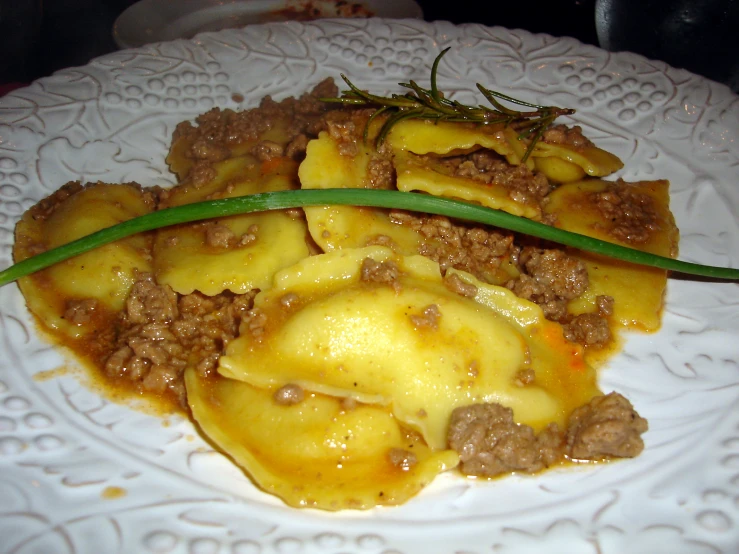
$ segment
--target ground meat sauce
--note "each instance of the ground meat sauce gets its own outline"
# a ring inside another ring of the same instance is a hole
[[[199,293],[180,295],[145,272],[138,277],[120,314],[110,313],[91,298],[68,299],[63,316],[70,322],[96,329],[94,333],[74,343],[75,350],[95,363],[115,383],[125,383],[136,391],[167,397],[187,409],[183,370],[193,366],[203,377],[214,373],[219,358],[241,329],[256,341],[262,340],[268,320],[264,312],[252,306],[256,291],[238,295],[226,291],[210,298]],[[602,347],[612,339],[608,320],[613,312],[613,297],[599,296],[596,300],[597,311],[573,316],[567,312],[567,304],[584,293],[590,284],[584,263],[563,250],[544,247],[506,231],[456,222],[445,217],[390,210],[389,220],[417,231],[421,237],[418,253],[439,263],[446,288],[460,296],[476,297],[478,288],[447,270],[454,268],[471,273],[484,282],[504,285],[520,297],[538,303],[547,318],[562,324],[565,337],[588,347]],[[568,458],[593,460],[635,456],[644,448],[641,436],[648,426],[623,396],[613,393],[598,397],[573,412],[564,431],[553,423],[536,434],[530,426],[516,424],[512,410],[497,404],[475,404],[454,409],[448,429],[448,446],[460,453],[462,473],[489,477],[510,472],[535,472]],[[173,141],[185,145],[184,158],[190,163],[180,178],[181,184],[199,187],[216,177],[215,163],[230,158],[238,147],[264,164],[281,157],[303,159],[308,141],[325,131],[338,142],[341,155],[356,156],[363,141],[363,130],[373,110],[339,109],[318,99],[337,95],[337,86],[328,79],[303,96],[277,102],[266,96],[257,108],[241,112],[215,109],[177,126]],[[504,186],[515,201],[543,206],[552,187],[545,177],[523,165],[511,166],[495,153],[484,148],[468,154],[429,161],[443,166],[449,174]],[[619,181],[588,199],[597,207],[615,238],[635,245],[645,242],[656,227],[657,215],[652,199]],[[240,237],[220,222],[201,222],[204,243],[215,250],[240,247],[259,239],[256,225]],[[396,178],[390,150],[382,147],[367,161],[368,188],[393,189]],[[369,258],[362,263],[360,277],[365,282],[400,288],[400,269],[392,262],[378,262]],[[592,145],[578,127],[553,126],[544,132],[542,141],[581,149]],[[78,183],[69,183],[29,210],[33,218],[42,221],[49,217],[60,203],[84,188]],[[436,329],[443,315],[435,303],[407,315],[417,329]],[[294,383],[275,390],[274,403],[287,406],[303,402],[305,391]],[[407,471],[418,462],[413,452],[394,448],[387,453],[390,464]],[[144,199],[155,210],[170,194],[156,187],[143,190]],[[532,386],[537,379],[534,370],[521,370],[514,380],[519,387]],[[264,133],[280,125],[285,141],[260,139]],[[290,293],[280,300],[286,311],[300,305],[298,296]],[[379,234],[368,242],[394,247],[392,239]],[[477,362],[470,362],[469,376],[478,375]],[[357,400],[346,398],[344,409],[353,409]],[[293,217],[303,217],[301,210],[290,210]]]
[[[537,435],[531,427],[515,423],[512,410],[496,403],[476,404],[455,409],[452,415],[447,436],[449,446],[460,454],[462,472],[469,475],[492,477],[503,473],[518,472],[532,473],[561,462],[566,459],[599,460],[616,457],[634,457],[643,450],[642,434],[647,430],[647,422],[636,413],[629,401],[618,393],[611,393],[605,396],[595,397],[587,404],[575,410],[570,417],[566,431],[562,432],[556,424],[550,424]]]
[[[280,405],[288,406],[298,404],[304,400],[305,396],[304,390],[299,385],[293,384],[287,384],[276,390],[273,396],[275,402]]]
[[[226,226],[213,222],[202,224],[205,228],[205,244],[214,248],[221,248],[226,249],[232,246],[236,240],[235,234]]]
[[[495,283],[500,281],[500,268],[505,260],[518,255],[518,247],[513,244],[514,238],[512,234],[454,222],[443,216],[414,214],[399,210],[391,210],[390,219],[395,223],[407,226],[419,232],[423,239],[419,248],[419,254],[438,262],[444,275],[450,267],[468,272],[486,282]]]
[[[524,164],[513,166],[507,163],[503,157],[490,150],[483,149],[464,156],[444,158],[443,165],[447,166],[451,174],[472,179],[481,183],[498,185],[504,187],[512,199],[521,203],[542,206],[546,203],[546,195],[553,189],[544,175],[538,172],[533,172]]]
[[[364,139],[364,130],[367,123],[374,110],[368,109],[358,109],[354,110],[336,110],[326,113],[323,119],[329,135],[338,145],[339,152],[342,156],[353,157],[359,153],[359,145]],[[382,154],[382,148],[377,154]]]
[[[332,79],[327,79],[320,83],[309,93],[305,93],[299,98],[290,98],[277,102],[268,96],[263,99],[258,107],[240,112],[215,108],[197,117],[194,125],[187,120],[176,127],[173,138],[173,144],[181,141],[188,146],[184,154],[193,164],[183,181],[197,187],[204,185],[217,176],[212,164],[230,158],[233,150],[243,144],[255,143],[250,150],[261,162],[285,155],[295,159],[302,159],[309,138],[317,137],[319,131],[326,129],[327,121],[325,115],[335,109],[333,105],[320,101],[320,98],[336,97],[338,89]],[[278,125],[284,125],[287,142],[286,147],[273,141],[258,139],[265,133]]]
[[[552,321],[565,322],[568,316],[567,309],[567,302],[581,295],[587,288],[589,284],[587,271],[583,263],[560,250],[525,247],[521,252],[517,262],[521,273],[519,277],[508,282],[506,286],[518,296],[525,299],[530,300],[540,305],[546,317]]]
[[[391,160],[380,156],[372,156],[368,164],[367,169],[370,187],[377,189],[391,189],[395,181],[395,170]]]
[[[560,455],[542,452],[543,448],[549,449],[564,444],[564,438],[555,440],[548,435],[557,432],[556,425],[547,435],[546,439],[540,442],[531,427],[514,423],[512,410],[497,403],[486,403],[457,408],[452,413],[447,437],[449,447],[459,452],[461,463],[460,469],[464,474],[490,477],[504,473],[517,472],[536,472],[547,466],[545,460],[560,459]]]
[[[397,284],[400,273],[398,266],[393,261],[379,262],[371,258],[366,258],[361,265],[361,272],[360,277],[362,281],[389,284],[395,288]]]
[[[608,320],[596,313],[585,313],[576,316],[563,326],[565,336],[568,340],[590,346],[605,346],[612,338]]]
[[[569,456],[576,459],[598,459],[606,457],[635,457],[643,450],[644,444],[641,435],[648,430],[647,421],[638,415],[629,401],[616,392],[603,396],[595,397],[589,403],[574,410],[569,419],[567,434],[567,444]]]
[[[438,322],[442,315],[437,304],[432,304],[425,307],[420,314],[410,314],[409,317],[415,328],[426,328],[434,330],[438,329]]]
[[[554,125],[545,130],[542,136],[542,141],[548,143],[566,145],[578,149],[594,145],[590,140],[583,136],[581,127],[578,126],[568,127],[564,125]]]
[[[104,361],[104,370],[108,376],[117,380],[127,380],[139,390],[173,397],[184,409],[186,402],[183,373],[186,366],[192,366],[202,375],[208,375],[215,370],[218,359],[228,344],[237,334],[242,319],[251,307],[254,293],[236,295],[226,292],[209,298],[197,292],[187,295],[179,295],[166,286],[158,285],[151,274],[143,274],[133,286],[124,310],[115,326],[115,336],[110,353]]]
[[[609,185],[605,191],[599,192],[592,192],[589,199],[597,208],[604,220],[608,222],[607,228],[610,235],[619,240],[634,245],[644,244],[648,241],[653,231],[659,230],[658,216],[654,201],[649,195],[634,191],[629,184],[620,180]]]
[[[260,141],[252,150],[252,153],[261,161],[270,161],[276,158],[282,157],[284,154],[285,147],[279,143],[269,140]]]
[[[67,301],[65,311],[63,317],[66,320],[76,325],[84,325],[88,324],[92,321],[96,311],[100,309],[99,303],[96,299],[90,298],[84,298],[86,299],[72,300]]]
[[[523,369],[518,371],[516,375],[515,380],[516,384],[520,386],[526,386],[531,384],[535,382],[536,375],[534,370],[529,368],[530,369]]]
[[[469,283],[467,283],[454,273],[448,273],[444,278],[444,284],[446,288],[462,296],[473,298],[477,295],[478,289],[476,285]]]
[[[404,449],[398,448],[392,448],[388,454],[389,460],[392,465],[401,469],[407,471],[417,464],[417,457],[414,453]]]

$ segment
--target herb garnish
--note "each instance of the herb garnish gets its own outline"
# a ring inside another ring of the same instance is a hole
[[[521,162],[525,163],[546,129],[561,115],[570,115],[575,113],[574,109],[562,108],[532,104],[489,89],[478,83],[477,88],[491,104],[492,108],[484,105],[470,106],[446,98],[437,88],[437,74],[440,61],[450,48],[446,48],[435,59],[432,66],[430,80],[430,89],[423,88],[413,81],[398,84],[411,91],[401,95],[396,94],[386,97],[371,94],[359,89],[342,73],[341,77],[350,88],[337,98],[321,98],[326,102],[360,106],[375,106],[379,107],[371,116],[364,130],[364,138],[367,142],[369,126],[374,119],[382,115],[389,115],[378,132],[377,145],[381,144],[395,123],[408,119],[419,119],[454,122],[469,122],[484,125],[503,124],[519,132],[518,140],[531,139]],[[523,112],[510,109],[501,104],[498,99],[522,106],[535,109],[533,111]]]
[[[350,205],[400,209],[442,215],[449,217],[498,227],[629,262],[690,274],[726,280],[739,280],[739,269],[701,265],[659,256],[553,227],[501,211],[456,200],[421,194],[396,191],[356,189],[318,189],[314,190],[293,190],[263,193],[231,198],[199,202],[153,212],[110,227],[27,259],[0,272],[0,286],[98,247],[135,234],[176,224],[254,212],[319,205]]]

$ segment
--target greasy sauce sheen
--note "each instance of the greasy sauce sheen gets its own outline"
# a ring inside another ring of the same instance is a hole
[[[574,460],[598,461],[638,455],[647,424],[622,395],[600,393],[593,365],[618,350],[621,330],[658,330],[667,274],[563,249],[505,231],[418,213],[368,208],[328,206],[250,214],[167,228],[122,240],[20,280],[29,308],[45,331],[90,366],[111,397],[156,399],[160,407],[185,410],[208,438],[233,459],[260,488],[293,506],[335,510],[401,504],[420,492],[438,473],[457,467],[464,474],[485,477],[536,472]],[[157,209],[205,200],[280,190],[342,187],[399,190],[459,198],[571,230],[664,255],[676,255],[678,234],[670,211],[667,181],[633,183],[600,180],[621,167],[621,160],[585,139],[579,128],[550,127],[524,164],[525,145],[509,127],[402,121],[379,147],[373,139],[383,120],[374,118],[367,143],[362,136],[372,110],[338,108],[317,99],[336,94],[336,86],[327,80],[298,99],[263,100],[258,108],[242,112],[215,109],[177,127],[167,161],[179,184],[170,191],[130,184],[69,184],[28,211],[16,227],[16,261],[97,230]],[[126,491],[108,491],[105,498],[120,498]]]

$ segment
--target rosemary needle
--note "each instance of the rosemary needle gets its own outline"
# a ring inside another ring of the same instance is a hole
[[[560,116],[575,114],[574,109],[532,104],[489,89],[478,83],[477,88],[493,107],[482,105],[472,106],[448,99],[438,90],[437,83],[438,68],[442,58],[451,48],[445,48],[435,59],[431,68],[430,89],[425,89],[413,81],[398,84],[409,91],[404,94],[393,94],[389,96],[378,96],[361,90],[342,73],[341,77],[350,89],[337,98],[321,98],[323,102],[338,103],[353,106],[368,106],[378,108],[370,118],[364,130],[364,138],[367,142],[370,123],[381,114],[388,115],[377,134],[376,143],[381,144],[395,124],[408,119],[474,123],[481,125],[502,124],[519,132],[518,140],[528,139],[526,150],[520,162],[525,162],[533,151],[536,144],[542,137],[545,130]],[[518,111],[504,106],[498,99],[529,108],[534,111]]]
[[[398,191],[355,189],[321,189],[317,190],[295,190],[272,192],[194,203],[153,212],[110,227],[22,261],[0,272],[0,286],[98,247],[135,234],[176,224],[254,212],[319,205],[352,205],[400,209],[434,214],[503,228],[620,260],[682,273],[726,280],[739,280],[739,269],[703,265],[671,259],[556,228],[504,212],[456,200]]]

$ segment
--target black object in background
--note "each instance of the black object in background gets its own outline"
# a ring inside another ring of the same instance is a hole
[[[428,21],[441,20],[525,29],[531,32],[573,37],[584,43],[602,46],[612,51],[631,50],[728,84],[739,92],[739,0],[516,0],[505,2],[474,0],[418,0]],[[116,17],[137,0],[0,0],[0,84],[12,82],[28,82],[66,67],[85,65],[93,58],[117,49],[111,34]]]
[[[97,56],[116,50],[116,46],[112,38],[112,27],[116,17],[137,0],[0,0],[0,47],[6,59],[12,59],[18,63],[6,64],[0,63],[0,83],[15,81],[27,82],[66,67],[84,65]],[[530,0],[526,2],[482,2],[478,0],[417,0],[422,7],[426,21],[445,20],[455,23],[476,23],[526,29],[533,32],[543,32],[558,36],[572,36],[586,43],[597,44],[594,19],[594,0]],[[14,16],[3,17],[2,9],[7,4],[18,13],[21,5],[34,4],[39,7],[33,17],[24,16],[24,20],[34,22],[31,36],[19,41],[2,33],[12,18],[17,23],[20,19]]]
[[[12,81],[25,81],[34,73],[35,59],[34,50],[39,41],[40,37],[42,18],[42,9],[41,0],[0,0],[0,83]]]
[[[445,20],[455,23],[479,23],[490,26],[499,26],[511,29],[523,29],[535,33],[544,33],[559,37],[566,36],[573,37],[584,43],[598,45],[595,27],[595,0],[511,0],[507,1],[473,0],[415,0],[421,5],[426,21]]]
[[[673,66],[683,68],[729,85],[735,92],[739,92],[739,0],[598,0],[596,8],[596,25],[601,47],[611,51],[630,51],[639,53],[649,58],[662,60]]]

